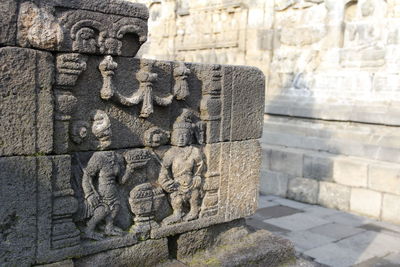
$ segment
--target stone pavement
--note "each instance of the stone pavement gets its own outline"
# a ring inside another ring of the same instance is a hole
[[[259,208],[255,215],[247,219],[248,223],[256,228],[265,229],[291,240],[294,244],[300,258],[313,262],[310,266],[360,266],[364,267],[375,266],[400,266],[400,226],[378,221],[344,212],[313,205],[306,204],[274,196],[260,195]]]

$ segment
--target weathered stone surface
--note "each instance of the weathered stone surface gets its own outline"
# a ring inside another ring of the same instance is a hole
[[[106,251],[101,253],[88,256],[73,260],[74,262],[74,267],[99,266],[154,266],[159,263],[168,260],[169,256],[168,247],[168,243],[167,239],[161,239],[157,240],[148,240],[140,243],[134,246]]]
[[[314,180],[315,179],[298,178],[294,178],[289,181],[288,188],[288,197],[295,200],[308,203],[315,204],[316,204],[318,199],[319,185],[318,181]]]
[[[400,208],[398,204],[400,200],[400,197],[396,195],[388,194],[384,194],[383,196],[382,209],[382,220],[388,221],[394,223],[399,224],[400,220]]]
[[[26,47],[32,47],[47,50],[62,52],[77,52],[93,54],[107,54],[127,56],[134,56],[137,52],[142,44],[147,40],[147,26],[148,12],[145,6],[135,3],[131,3],[124,1],[115,1],[105,0],[97,1],[96,4],[85,1],[55,1],[37,2],[32,1],[21,3],[19,8],[18,29],[18,45]]]
[[[0,17],[2,18],[0,22],[0,46],[9,45],[15,45],[15,43],[17,32],[17,13],[18,1],[12,0],[5,0],[0,3]]]
[[[333,173],[333,160],[329,158],[312,156],[310,155],[305,155],[303,161],[304,159],[303,173],[303,177],[314,178],[314,179],[328,181],[332,179]]]
[[[264,230],[255,230],[245,225],[243,220],[239,220],[234,222],[213,226],[203,230],[189,232],[181,235],[174,241],[174,251],[176,251],[177,259],[191,266],[202,266],[206,265],[219,266],[242,266],[251,264],[255,266],[275,266],[286,263],[294,259],[294,252],[293,245],[287,240],[279,238]]]
[[[377,218],[380,216],[382,201],[382,193],[366,189],[352,188],[351,191],[350,206],[350,210],[357,213]]]
[[[368,171],[368,167],[367,163],[354,160],[343,159],[341,160],[336,160],[334,164],[334,181],[340,184],[356,187],[367,187]]]
[[[369,165],[368,174],[369,177],[368,182],[368,187],[374,190],[393,194],[400,195],[400,167],[396,164],[384,164],[382,163],[378,165],[374,164]]]
[[[350,204],[350,195],[351,191],[350,187],[333,183],[327,182],[320,182],[319,187],[318,204],[322,205],[326,207],[342,210],[346,211],[349,210]]]
[[[16,8],[6,3],[8,13],[3,22],[12,27],[18,11],[18,29],[16,45],[24,47],[0,47],[0,57],[4,63],[0,68],[0,114],[0,147],[1,187],[1,199],[0,222],[1,238],[0,265],[17,265],[64,264],[76,266],[96,265],[101,266],[153,265],[169,257],[166,238],[252,215],[257,208],[261,159],[261,148],[258,140],[261,136],[264,105],[264,75],[254,67],[191,64],[187,63],[133,58],[147,36],[147,10],[143,5],[111,0],[89,1],[14,1]],[[253,233],[243,241],[246,246],[271,239],[264,233]],[[253,257],[258,261],[267,261],[269,256],[260,251]],[[281,246],[277,252],[286,255],[286,246]],[[3,27],[12,37],[11,28]],[[232,246],[232,253],[238,250]]]
[[[260,192],[264,194],[271,195],[275,195],[285,197],[287,193],[289,180],[291,178],[289,175],[282,173],[270,171],[263,171],[262,169],[261,173],[260,188]]]
[[[2,64],[1,69],[0,86],[1,90],[0,109],[1,116],[0,121],[0,156],[23,155],[32,155],[36,153],[49,153],[52,151],[53,139],[53,111],[52,82],[54,70],[53,59],[52,55],[48,53],[19,48],[4,47],[6,48],[0,48],[0,56]]]
[[[303,154],[299,153],[295,151],[285,150],[273,150],[271,151],[270,166],[271,170],[284,173],[295,176],[302,176],[303,170]]]

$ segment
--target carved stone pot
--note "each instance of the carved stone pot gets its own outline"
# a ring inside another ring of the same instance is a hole
[[[131,208],[132,213],[135,215],[134,220],[134,224],[129,231],[136,232],[141,239],[145,239],[149,238],[150,230],[153,228],[158,228],[159,224],[155,220],[155,213],[159,208],[162,204],[165,196],[162,189],[155,187],[149,183],[145,183],[135,187],[130,193],[129,203]]]

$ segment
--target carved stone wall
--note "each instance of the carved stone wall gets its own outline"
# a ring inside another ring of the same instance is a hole
[[[169,258],[167,237],[249,216],[256,211],[261,160],[260,143],[264,105],[264,75],[257,68],[138,59],[134,57],[142,44],[146,41],[148,12],[144,5],[115,0],[33,1],[5,1],[0,10],[0,114],[0,266],[27,266],[57,262],[66,260],[74,266],[86,266],[89,262],[110,263],[114,266],[138,265],[152,265]]]
[[[265,161],[262,178],[261,191],[358,213],[393,222],[400,223],[400,195],[397,189],[400,185],[400,123],[399,34],[398,30],[400,2],[393,0],[320,0],[228,1],[151,1],[141,0],[149,6],[150,13],[149,26],[154,35],[150,35],[148,45],[140,52],[145,57],[153,57],[209,63],[244,64],[259,67],[267,76],[264,137]],[[280,161],[291,161],[286,165]]]

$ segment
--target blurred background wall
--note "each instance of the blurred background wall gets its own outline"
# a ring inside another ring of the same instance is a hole
[[[264,134],[263,138],[264,160],[261,181],[261,193],[274,194],[302,201],[353,212],[392,222],[400,223],[400,37],[400,0],[186,0],[139,0],[148,6],[150,11],[149,28],[149,40],[140,52],[141,57],[192,62],[249,65],[259,67],[267,77]]]

